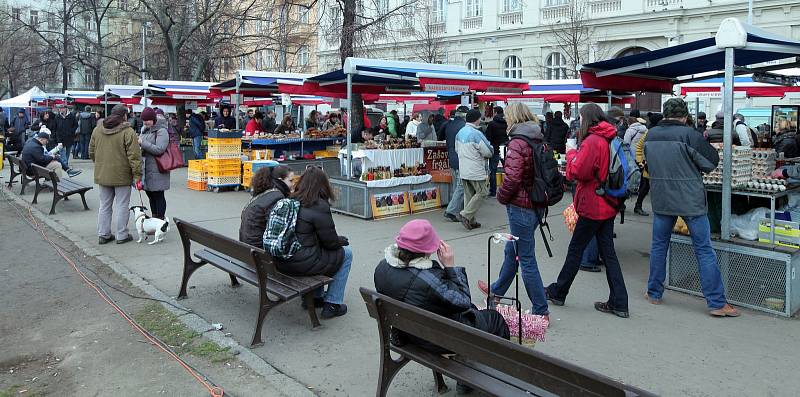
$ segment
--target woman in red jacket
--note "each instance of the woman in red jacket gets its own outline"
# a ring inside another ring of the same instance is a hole
[[[608,177],[609,153],[609,141],[617,135],[616,127],[607,121],[603,111],[597,104],[589,103],[580,108],[580,129],[578,133],[580,148],[567,146],[567,170],[566,177],[577,182],[574,198],[575,209],[579,216],[568,250],[567,257],[556,282],[546,287],[547,299],[557,306],[563,306],[571,285],[578,272],[581,261],[582,253],[592,238],[596,237],[600,254],[606,266],[606,275],[610,290],[609,299],[604,302],[597,302],[593,305],[598,311],[614,314],[623,318],[629,318],[627,293],[619,262],[616,256],[613,239],[614,219],[618,211],[616,199],[605,195],[600,195],[600,184]]]
[[[520,264],[522,279],[529,297],[533,305],[533,314],[547,316],[549,312],[544,288],[535,255],[534,233],[542,213],[541,208],[534,208],[529,195],[534,182],[533,167],[533,151],[526,139],[540,144],[544,138],[538,120],[524,104],[516,103],[508,106],[505,112],[505,118],[509,128],[510,139],[507,144],[504,168],[505,175],[503,183],[497,191],[497,198],[500,203],[506,205],[510,233],[518,238],[515,249],[514,242],[507,242],[505,248],[505,258],[498,278],[491,286],[491,290],[494,295],[503,296],[510,286],[517,271],[517,256]],[[485,281],[478,281],[479,289],[485,294],[489,295],[489,286]]]

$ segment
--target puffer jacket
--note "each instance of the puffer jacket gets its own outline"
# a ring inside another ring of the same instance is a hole
[[[679,121],[665,119],[657,126],[650,129],[644,143],[644,154],[649,174],[651,186],[651,199],[653,212],[660,215],[691,217],[705,215],[707,211],[705,189],[701,174],[713,171],[719,163],[718,152],[703,137],[701,133]]]
[[[377,292],[431,312],[459,321],[459,314],[472,308],[471,296],[465,268],[461,267],[446,268],[429,258],[418,258],[407,264],[401,262],[397,256],[398,249],[395,244],[386,248],[384,252],[384,259],[378,264],[374,274],[374,281]]]
[[[239,241],[259,248],[263,248],[263,238],[270,212],[277,201],[286,197],[289,195],[289,189],[283,182],[279,180],[274,181],[275,186],[253,198],[243,210],[241,216],[241,223],[239,231]]]
[[[455,149],[458,155],[459,171],[459,175],[462,180],[477,181],[483,181],[488,179],[487,164],[487,159],[491,158],[493,154],[493,147],[483,134],[483,133],[471,124],[467,124],[457,133],[455,141]]]
[[[523,208],[533,209],[530,197],[530,192],[534,182],[533,153],[531,146],[524,139],[514,139],[520,135],[536,142],[541,142],[544,138],[539,125],[530,121],[525,123],[512,126],[509,134],[511,138],[507,144],[504,167],[505,175],[502,185],[498,188],[497,195],[498,202],[504,205],[512,205]]]
[[[585,218],[593,220],[607,220],[616,216],[617,212],[617,199],[607,196],[600,196],[596,192],[601,182],[608,177],[609,156],[609,141],[617,135],[617,127],[607,122],[602,122],[590,128],[588,136],[584,138],[578,150],[572,150],[567,153],[567,165],[566,178],[577,182],[574,198],[575,209],[579,216]]]
[[[149,191],[164,191],[170,189],[170,171],[162,173],[158,168],[156,158],[165,152],[169,146],[170,138],[167,129],[167,123],[163,116],[158,116],[157,120],[154,126],[150,128],[144,127],[140,135],[141,142],[140,143],[143,153],[143,177],[144,190]]]
[[[141,151],[136,134],[126,121],[112,127],[107,127],[102,123],[97,126],[92,134],[89,146],[89,157],[95,162],[94,173],[94,180],[98,185],[109,186],[128,186],[135,180],[140,180],[142,176]],[[110,120],[106,117],[105,121]]]
[[[329,202],[319,199],[312,207],[301,207],[298,213],[295,229],[296,236],[302,247],[289,259],[279,259],[276,264],[279,271],[291,275],[322,275],[333,276],[343,264],[344,256],[344,251],[332,217]]]
[[[640,123],[636,122],[629,126],[625,133],[624,139],[624,143],[629,144],[631,149],[635,151],[644,135],[647,131],[647,127]]]

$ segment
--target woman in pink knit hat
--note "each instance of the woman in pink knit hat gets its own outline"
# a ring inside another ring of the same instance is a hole
[[[465,267],[455,266],[454,252],[448,244],[441,240],[428,220],[418,219],[406,223],[400,230],[395,239],[395,243],[385,249],[384,258],[377,267],[374,274],[374,282],[377,291],[385,295],[501,337],[509,339],[509,331],[505,321],[499,313],[493,310],[478,310],[472,303]],[[442,349],[428,344],[429,349],[438,350]],[[430,258],[435,252],[438,261]]]

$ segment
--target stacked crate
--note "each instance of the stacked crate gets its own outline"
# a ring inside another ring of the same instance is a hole
[[[237,132],[232,133],[213,131],[209,133],[206,165],[208,174],[207,187],[237,186],[241,184],[241,157],[242,153],[241,140],[241,133]]]
[[[189,160],[188,176],[187,181],[187,187],[192,190],[205,191],[207,188],[207,177],[206,160]]]
[[[251,185],[252,175],[252,161],[247,161],[243,163],[243,167],[242,186],[249,189]]]

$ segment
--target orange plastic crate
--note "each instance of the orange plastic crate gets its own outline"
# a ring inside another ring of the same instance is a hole
[[[189,180],[187,182],[187,186],[190,190],[205,191],[207,188],[207,183],[205,182],[201,182]]]

